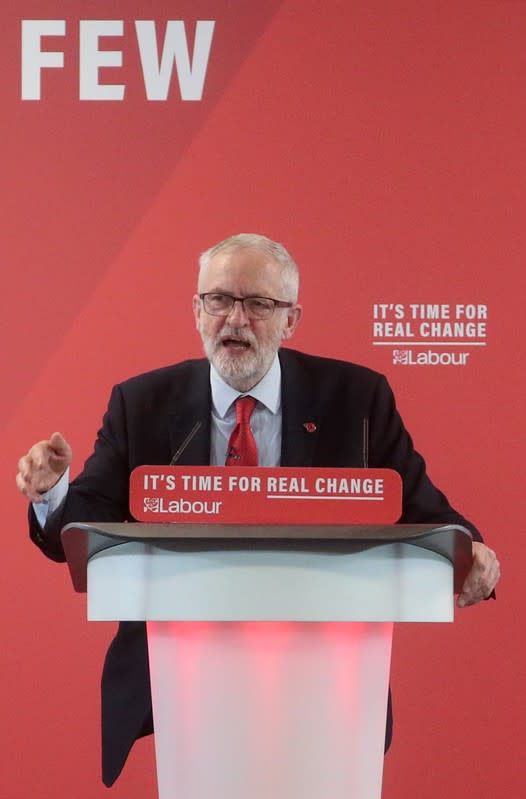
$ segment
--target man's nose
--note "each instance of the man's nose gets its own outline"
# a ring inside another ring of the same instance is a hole
[[[250,320],[245,311],[242,301],[239,299],[235,299],[231,310],[227,318],[228,318],[229,322],[233,327],[237,326],[241,326],[250,324]]]

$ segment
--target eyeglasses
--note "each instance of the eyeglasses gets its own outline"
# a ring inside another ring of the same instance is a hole
[[[236,302],[240,302],[244,312],[248,318],[255,319],[268,319],[273,315],[275,308],[289,308],[293,306],[292,302],[281,301],[265,297],[247,297],[243,298],[221,293],[210,292],[198,295],[203,303],[204,311],[210,315],[221,317],[228,317],[234,308]]]

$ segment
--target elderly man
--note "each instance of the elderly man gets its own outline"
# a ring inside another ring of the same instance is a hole
[[[18,489],[30,499],[30,536],[49,558],[64,561],[59,529],[70,521],[122,521],[130,518],[128,506],[129,473],[140,464],[169,464],[177,451],[179,464],[223,465],[236,456],[233,446],[244,413],[248,424],[252,462],[264,466],[362,467],[364,446],[368,449],[368,466],[396,469],[403,479],[403,509],[400,522],[458,523],[467,527],[473,534],[473,564],[457,603],[462,607],[489,597],[499,577],[499,566],[494,553],[482,543],[478,530],[450,506],[445,496],[432,484],[395,407],[394,398],[382,375],[354,364],[307,355],[279,346],[293,335],[303,312],[297,301],[299,280],[297,266],[283,246],[257,234],[238,234],[219,243],[201,255],[197,294],[192,298],[196,323],[207,359],[188,361],[136,377],[114,388],[94,449],[81,474],[68,486],[71,449],[59,432],[33,446],[19,462]],[[103,779],[108,786],[117,778],[135,739],[152,731],[152,722],[146,637],[143,623],[122,622],[107,654],[102,681]],[[389,713],[387,742],[391,739]]]

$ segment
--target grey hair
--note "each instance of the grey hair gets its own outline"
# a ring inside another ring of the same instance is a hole
[[[199,283],[212,257],[218,253],[230,250],[249,249],[257,249],[271,257],[282,266],[282,275],[285,291],[289,296],[287,301],[297,302],[299,289],[299,271],[296,263],[282,244],[260,234],[250,233],[241,233],[229,237],[221,241],[202,253],[199,258]]]

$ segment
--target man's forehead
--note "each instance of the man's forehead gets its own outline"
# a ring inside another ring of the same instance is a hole
[[[211,282],[240,282],[257,286],[282,284],[282,266],[270,254],[255,248],[238,248],[234,250],[220,251],[211,257],[204,271],[203,277],[207,284]]]
[[[278,267],[281,265],[272,254],[258,247],[252,246],[238,246],[234,247],[230,247],[220,250],[210,257],[209,266],[213,264],[231,265],[244,266],[249,267],[253,265],[261,265],[272,264]]]

